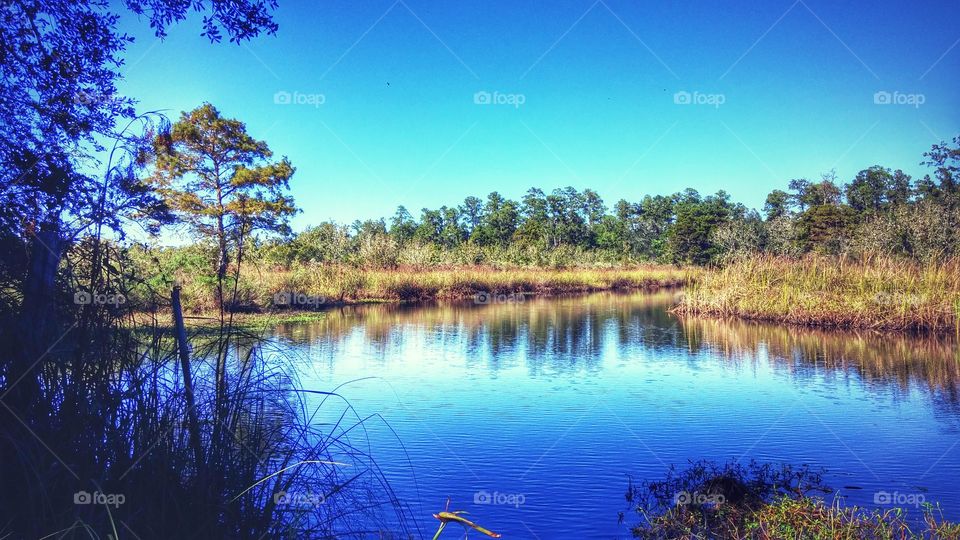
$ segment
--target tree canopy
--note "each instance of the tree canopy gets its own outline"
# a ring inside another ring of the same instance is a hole
[[[756,253],[796,256],[809,252],[825,254],[886,254],[926,259],[960,253],[960,208],[957,203],[958,140],[933,146],[924,156],[934,175],[916,181],[901,170],[875,165],[859,171],[844,185],[831,170],[818,180],[794,179],[767,194],[762,214],[734,201],[724,191],[704,196],[692,188],[670,195],[648,195],[636,202],[621,200],[609,207],[595,191],[568,186],[547,192],[534,186],[518,200],[509,199],[494,190],[485,197],[467,196],[462,203],[422,209],[418,219],[401,206],[387,226],[356,228],[344,242],[347,247],[340,259],[320,258],[325,261],[346,260],[369,238],[389,240],[396,249],[428,245],[447,252],[463,251],[462,262],[479,260],[470,250],[510,250],[545,254],[556,252],[592,253],[607,261],[655,261],[679,264],[721,264],[733,257]],[[922,224],[936,223],[939,234],[924,233]],[[513,260],[532,260],[518,254]]]
[[[294,169],[287,158],[269,162],[273,155],[266,142],[250,137],[243,122],[223,117],[213,105],[206,103],[191,111],[184,112],[169,132],[160,133],[154,140],[154,170],[152,181],[171,209],[201,237],[214,239],[218,247],[217,277],[222,281],[226,274],[231,252],[237,252],[242,247],[244,239],[258,231],[285,234],[289,233],[288,219],[296,212],[292,199],[285,193]]]

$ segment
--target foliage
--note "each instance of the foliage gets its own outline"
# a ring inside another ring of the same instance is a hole
[[[711,237],[711,241],[720,253],[713,258],[723,264],[751,256],[757,253],[772,250],[769,246],[772,227],[767,227],[757,214],[753,213],[743,219],[727,221],[715,227]]]
[[[104,192],[109,187],[109,198],[129,210],[129,215],[162,211],[134,176],[139,145],[129,134],[130,122],[137,119],[134,100],[116,93],[123,53],[133,38],[117,32],[120,5],[145,18],[160,37],[170,24],[183,20],[191,11],[204,14],[204,35],[216,42],[224,32],[236,43],[277,29],[270,16],[276,2],[201,0],[189,2],[161,0],[129,0],[113,3],[97,0],[24,0],[5,4],[0,12],[0,70],[4,76],[0,91],[0,228],[10,251],[17,251],[17,243],[26,244],[40,229],[50,233],[45,242],[58,259],[60,242],[74,239],[95,224],[117,225]],[[26,277],[17,266],[7,266],[7,251],[0,263],[17,288]],[[119,167],[113,155],[118,146],[128,146],[128,167]],[[104,175],[95,172],[104,160],[108,163]]]
[[[422,209],[417,220],[402,205],[389,220],[357,221],[350,227],[328,222],[309,227],[291,239],[258,244],[256,256],[279,267],[290,268],[292,264],[313,262],[387,268],[394,266],[490,265],[500,267],[544,266],[557,268],[587,265],[627,265],[645,262],[704,265],[720,265],[757,254],[797,258],[809,253],[866,259],[879,255],[931,263],[960,255],[960,200],[954,180],[958,152],[944,142],[926,154],[935,176],[915,181],[901,171],[874,165],[857,173],[849,184],[840,185],[832,171],[815,183],[805,179],[790,180],[788,190],[775,189],[768,195],[762,215],[732,200],[724,191],[705,196],[692,189],[670,195],[645,196],[638,202],[619,200],[610,209],[594,190],[569,187],[546,192],[538,188],[530,188],[519,202],[493,192],[484,199],[470,195],[461,204]]]
[[[857,539],[894,540],[940,538],[960,538],[960,525],[944,521],[936,507],[924,507],[919,518],[911,520],[904,509],[895,508],[886,511],[861,509],[855,506],[844,506],[840,500],[829,506],[818,493],[830,492],[823,483],[821,473],[804,466],[775,465],[752,461],[748,466],[733,461],[721,465],[700,460],[681,470],[671,466],[664,480],[629,485],[626,496],[631,512],[636,513],[641,521],[632,528],[633,537],[651,540],[704,540],[718,538],[737,540],[767,540],[789,538],[818,540]]]
[[[242,335],[221,317],[214,337],[197,338],[178,350],[156,310],[134,326],[132,312],[170,307],[165,301],[175,280],[202,284],[209,276],[207,244],[167,250],[121,245],[104,239],[105,229],[113,227],[119,240],[133,222],[151,231],[171,218],[158,193],[141,178],[149,143],[168,130],[165,121],[152,113],[136,115],[133,100],[116,94],[124,50],[133,39],[116,31],[119,10],[124,7],[146,20],[161,38],[169,26],[196,12],[203,17],[203,36],[218,42],[225,33],[234,43],[276,30],[273,0],[129,0],[113,3],[97,0],[18,0],[0,8],[0,230],[0,338],[9,348],[0,363],[0,393],[3,397],[0,457],[6,489],[0,495],[0,538],[99,537],[202,538],[331,537],[376,527],[380,508],[397,511],[391,529],[404,531],[406,515],[366,451],[351,445],[367,418],[349,422],[349,404],[330,412],[342,420],[319,431],[309,418],[319,412],[297,393],[280,357],[267,358],[256,336]],[[236,201],[242,227],[251,230],[271,224],[258,209],[271,204],[255,195]],[[243,157],[230,163],[235,184],[266,186],[265,175]],[[277,504],[279,489],[323,496],[326,504],[291,508]],[[189,411],[202,418],[201,438],[187,437]],[[185,371],[175,369],[178,352],[194,352]],[[339,395],[323,393],[327,409]],[[184,384],[189,372],[195,376],[192,392]],[[151,274],[139,270],[156,263]],[[104,496],[117,505],[99,504]]]
[[[951,295],[955,285],[940,278],[948,274],[960,252],[960,210],[952,183],[955,155],[946,144],[930,150],[936,178],[914,183],[901,172],[874,166],[859,172],[851,185],[840,187],[831,173],[816,183],[801,179],[790,181],[790,191],[773,190],[763,216],[733,201],[723,192],[704,197],[692,188],[670,196],[646,196],[638,203],[619,200],[608,213],[603,201],[591,190],[559,189],[548,195],[536,188],[529,190],[521,202],[507,200],[494,191],[484,200],[469,197],[462,205],[423,210],[418,222],[401,206],[391,220],[356,221],[351,227],[325,221],[287,239],[251,239],[245,250],[259,273],[300,274],[302,268],[332,266],[343,275],[362,276],[365,269],[483,267],[500,269],[628,267],[647,262],[728,266],[694,289],[683,310],[775,319],[780,321],[841,326],[900,328],[949,328],[955,325]],[[925,288],[923,299],[887,311],[872,298],[899,284],[904,276],[919,276],[903,290]],[[382,298],[366,290],[370,283],[345,283],[328,291],[336,299]],[[267,307],[269,300],[249,282],[240,285],[247,306]],[[806,273],[811,260],[814,267],[837,268],[839,283]],[[842,264],[811,256],[842,257],[854,263]],[[204,310],[211,302],[195,296],[194,308]],[[770,282],[787,287],[770,299]],[[881,276],[878,281],[857,281],[860,274]],[[945,287],[946,295],[933,295],[931,287]],[[770,278],[752,273],[759,267],[771,273]],[[430,291],[400,297],[433,297]],[[752,291],[748,298],[730,295],[736,292]],[[777,263],[755,263],[759,259],[777,258]],[[929,266],[926,273],[916,263]]]
[[[805,494],[812,491],[824,491],[821,473],[806,467],[779,466],[753,461],[746,465],[734,461],[722,464],[706,461],[691,462],[684,470],[670,466],[663,480],[643,482],[637,485],[630,482],[626,495],[627,504],[642,519],[633,529],[634,537],[652,540],[662,540],[678,538],[743,538],[754,512],[785,496]]]
[[[667,232],[667,253],[670,261],[679,264],[690,264],[705,265],[714,260],[720,253],[720,249],[712,238],[714,231],[730,217],[731,211],[728,195],[722,192],[702,200],[695,191],[690,190],[675,206],[675,221]]]
[[[154,142],[154,170],[151,181],[180,219],[189,225],[199,238],[214,241],[217,246],[216,274],[218,279],[218,299],[223,299],[222,286],[232,257],[239,267],[244,239],[260,231],[271,233],[289,233],[287,220],[295,211],[292,199],[284,194],[294,170],[287,158],[268,163],[273,154],[265,142],[256,140],[247,134],[245,125],[237,120],[223,118],[215,107],[206,103],[192,111],[183,113],[169,133],[159,133]]]
[[[132,38],[117,32],[118,7],[125,4],[93,0],[27,0],[5,3],[0,13],[0,70],[4,74],[0,94],[0,280],[0,288],[10,297],[2,303],[5,339],[11,350],[0,364],[0,379],[22,381],[8,398],[28,409],[39,396],[34,362],[62,334],[65,314],[55,304],[63,289],[62,258],[83,234],[93,238],[85,271],[89,290],[99,290],[103,267],[108,263],[101,239],[111,227],[121,239],[128,225],[143,225],[151,232],[170,217],[156,192],[142,181],[143,151],[154,133],[165,128],[165,122],[152,113],[136,114],[133,100],[117,94],[116,83],[120,78],[121,56]],[[159,0],[128,0],[125,7],[143,16],[160,35],[165,25],[184,19],[189,11],[204,14],[206,35],[214,41],[222,30],[237,42],[277,28],[270,18],[273,2],[206,0],[187,2]],[[87,307],[83,322],[92,324],[100,319]]]

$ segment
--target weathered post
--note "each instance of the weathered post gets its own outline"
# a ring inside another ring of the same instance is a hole
[[[202,471],[205,466],[200,436],[199,425],[195,405],[195,399],[192,380],[192,376],[189,363],[190,353],[182,312],[180,297],[180,285],[175,285],[172,290],[171,303],[178,346],[180,363],[183,375],[185,393],[188,411],[188,426],[191,445],[194,453],[198,471]]]

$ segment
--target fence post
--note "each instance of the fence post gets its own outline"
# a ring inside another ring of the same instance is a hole
[[[190,441],[194,454],[198,471],[202,471],[205,466],[200,436],[199,425],[195,405],[195,401],[190,364],[190,352],[182,312],[180,297],[180,285],[175,285],[172,290],[171,303],[175,327],[176,340],[178,344],[179,358],[183,376],[186,401],[187,400],[188,426]]]

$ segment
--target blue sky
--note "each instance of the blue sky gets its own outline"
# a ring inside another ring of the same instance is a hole
[[[245,121],[252,136],[266,140],[277,155],[287,155],[298,169],[290,188],[303,212],[294,219],[295,230],[322,221],[389,216],[400,203],[415,213],[495,190],[516,199],[531,186],[593,188],[609,203],[693,187],[706,194],[722,189],[749,206],[760,207],[767,192],[801,176],[813,179],[834,168],[842,182],[875,163],[922,175],[921,154],[932,144],[960,133],[960,36],[956,1],[834,3],[823,0],[772,0],[759,2],[582,0],[514,1],[339,0],[316,2],[282,0],[275,14],[280,32],[242,45],[211,45],[201,36],[198,18],[173,27],[165,41],[156,40],[145,23],[125,12],[120,28],[137,38],[128,51],[120,93],[139,99],[141,110],[166,109],[172,117],[207,100],[227,115]]]

